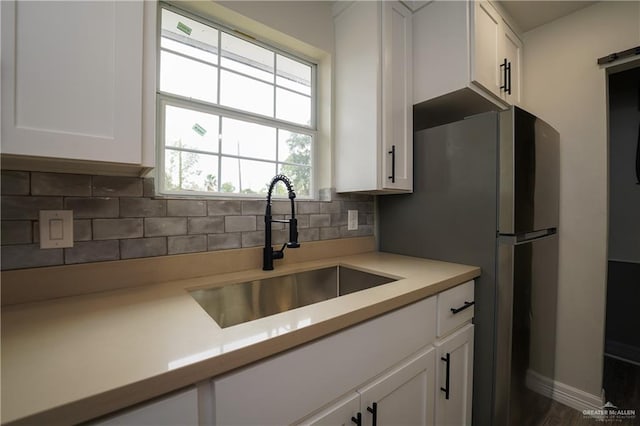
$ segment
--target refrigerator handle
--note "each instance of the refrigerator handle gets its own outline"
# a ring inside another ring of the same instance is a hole
[[[391,156],[391,176],[388,176],[388,179],[390,179],[392,183],[395,183],[395,155],[396,153],[395,144],[393,144],[391,150],[387,152],[392,155]]]

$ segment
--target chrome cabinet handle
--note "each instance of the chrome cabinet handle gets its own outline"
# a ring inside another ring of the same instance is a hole
[[[454,314],[456,314],[466,309],[475,304],[476,303],[474,301],[470,301],[472,302],[465,301],[463,306],[462,306],[458,308],[450,308],[451,312]]]

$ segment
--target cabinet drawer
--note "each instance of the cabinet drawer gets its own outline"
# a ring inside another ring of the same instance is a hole
[[[466,283],[450,289],[438,295],[437,304],[437,337],[445,335],[471,319],[474,313],[474,307],[472,304],[474,301],[474,282],[470,281]]]

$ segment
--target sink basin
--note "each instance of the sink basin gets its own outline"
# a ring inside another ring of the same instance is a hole
[[[215,321],[222,328],[235,325],[355,292],[391,282],[396,279],[361,271],[342,266],[335,266],[325,268],[241,283],[231,284],[222,287],[194,290],[189,293]]]

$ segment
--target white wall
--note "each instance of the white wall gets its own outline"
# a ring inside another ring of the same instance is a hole
[[[595,396],[601,395],[602,375],[607,257],[607,122],[606,73],[596,63],[597,58],[640,45],[640,2],[621,2],[607,1],[601,2],[524,34],[523,106],[555,127],[561,135],[560,160],[560,214],[559,233],[560,241],[559,268],[558,321],[556,355],[556,380]]]

